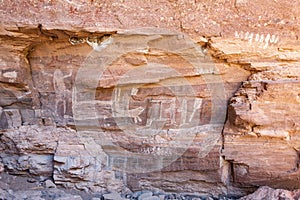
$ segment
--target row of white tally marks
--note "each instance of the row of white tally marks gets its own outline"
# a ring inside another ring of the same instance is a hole
[[[269,44],[277,44],[279,40],[279,37],[274,35],[267,34],[265,37],[264,34],[253,33],[249,32],[242,32],[244,31],[239,32],[235,31],[235,38],[240,38],[241,40],[248,41],[249,44],[252,44],[252,42],[256,42],[260,43],[260,47],[263,47],[261,48],[265,49],[267,48]]]

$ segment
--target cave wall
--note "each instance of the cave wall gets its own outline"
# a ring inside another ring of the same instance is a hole
[[[0,61],[0,160],[5,170],[13,174],[38,177],[42,179],[53,179],[56,184],[88,191],[121,191],[142,189],[159,189],[169,191],[243,195],[262,185],[288,189],[299,188],[299,105],[299,60],[300,56],[299,33],[299,3],[286,1],[195,1],[95,1],[87,2],[78,0],[58,1],[18,1],[1,2]],[[167,52],[157,48],[161,44],[170,44],[172,48],[178,48],[187,43],[175,43],[182,32],[194,41],[192,48],[197,47],[200,54],[196,56],[204,66],[214,64],[209,70],[196,71],[188,60],[196,57],[189,48],[184,55]],[[109,60],[117,56],[104,71],[97,84],[91,86],[89,80],[96,76],[91,60],[101,63],[103,58]],[[74,94],[79,76],[85,82],[87,90],[83,99]],[[181,131],[187,135],[191,132],[196,136],[188,146],[182,149],[185,139],[172,137]],[[226,118],[215,123],[210,121],[218,111],[225,112]],[[115,156],[120,150],[116,146],[132,152],[134,156]],[[124,42],[123,46],[109,47],[111,39]],[[139,51],[128,51],[122,55],[116,54],[121,48],[135,49]],[[138,162],[146,163],[144,172],[142,167],[134,168]],[[91,72],[82,70],[85,65],[92,65]],[[221,88],[220,100],[214,101],[218,97],[215,92]],[[122,115],[117,112],[126,109],[131,112]],[[147,51],[138,47],[145,45],[147,40]],[[150,141],[159,142],[161,150],[157,149],[157,144]],[[152,27],[149,32],[142,27]],[[97,110],[97,115],[93,116],[92,110]],[[80,99],[75,105],[74,97]],[[159,169],[153,170],[158,165],[163,165]],[[206,140],[207,136],[215,141]],[[143,135],[152,135],[146,139]],[[161,28],[170,32],[164,33]],[[150,63],[163,64],[157,66]]]

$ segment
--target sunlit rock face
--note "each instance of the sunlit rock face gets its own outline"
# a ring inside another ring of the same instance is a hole
[[[219,2],[188,2],[166,1],[159,5],[143,2],[84,2],[75,0],[38,3],[29,1],[1,2],[3,23],[0,30],[0,167],[12,174],[38,177],[42,180],[53,179],[56,184],[87,191],[120,191],[150,189],[181,192],[242,195],[262,185],[288,189],[299,188],[299,109],[300,105],[299,62],[300,55],[298,14],[300,6],[295,3],[284,2],[278,3],[253,1]],[[27,18],[19,17],[22,8],[32,7],[26,14]],[[282,7],[289,8],[289,16],[285,15]],[[155,12],[158,18],[152,16],[146,10]],[[257,3],[266,10],[257,9]],[[149,26],[162,28],[140,28]],[[133,17],[140,16],[139,21]],[[38,15],[40,22],[35,21]],[[9,10],[16,13],[10,15]]]

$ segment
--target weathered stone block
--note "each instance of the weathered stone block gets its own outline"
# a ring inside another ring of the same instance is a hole
[[[4,109],[0,115],[1,115],[0,119],[2,126],[1,124],[2,129],[16,128],[21,126],[22,124],[21,114],[20,114],[19,110],[15,109]]]

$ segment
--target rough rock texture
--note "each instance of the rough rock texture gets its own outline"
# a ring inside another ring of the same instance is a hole
[[[9,175],[5,173],[0,173],[0,198],[9,200],[14,199],[21,199],[44,200],[48,199],[63,200],[73,200],[91,199],[90,195],[87,195],[82,192],[80,194],[74,194],[75,191],[70,191],[66,192],[61,189],[51,188],[47,188],[47,182],[51,182],[49,179],[45,182],[40,182],[33,179],[29,179],[25,177]]]
[[[235,172],[232,178],[236,184],[241,185],[249,184],[260,185],[263,183],[274,187],[287,188],[291,189],[300,187],[298,179],[299,173],[299,119],[299,88],[300,84],[299,79],[299,65],[298,60],[288,56],[292,54],[299,55],[299,44],[295,43],[290,44],[282,44],[279,49],[269,47],[266,51],[262,51],[267,56],[262,56],[251,59],[251,62],[247,62],[244,57],[238,58],[250,69],[254,72],[242,85],[241,87],[230,101],[228,109],[228,119],[224,131],[224,146],[222,152],[226,159],[231,161],[233,171]],[[243,50],[249,54],[254,54],[254,52],[247,52],[248,48]],[[228,45],[223,51],[225,52],[229,50]],[[230,59],[230,54],[224,57]]]
[[[29,178],[18,176],[9,175],[6,173],[0,173],[0,199],[11,200],[19,199],[42,200],[162,200],[168,200],[172,199],[181,200],[212,200],[213,196],[209,194],[205,194],[201,195],[184,193],[182,194],[172,193],[168,193],[160,191],[138,190],[140,191],[122,193],[112,192],[105,193],[97,192],[89,192],[74,190],[67,189],[59,187],[57,189],[55,184],[50,180],[43,181],[39,181]],[[220,199],[226,200],[230,200],[232,198],[227,198],[224,196],[219,196]]]
[[[0,55],[0,170],[16,174],[37,177],[41,180],[53,179],[56,184],[87,191],[114,191],[123,192],[128,190],[153,189],[181,192],[192,192],[241,196],[264,184],[277,188],[294,189],[299,188],[299,165],[300,153],[299,128],[300,116],[298,112],[300,105],[299,61],[300,57],[299,24],[300,3],[296,1],[259,1],[237,0],[201,1],[89,1],[73,0],[23,1],[1,1]],[[125,31],[144,27],[166,28],[172,31],[182,32],[194,39],[195,43],[183,52],[173,52],[186,44],[183,35],[177,36],[152,28],[150,34],[144,30],[129,32]],[[92,60],[97,64],[112,61],[98,80]],[[204,67],[197,71],[188,60],[200,62]],[[222,119],[222,112],[227,110],[227,119]],[[123,49],[129,50],[122,55],[117,54]],[[92,67],[84,72],[83,66]],[[190,135],[196,136],[190,142]],[[198,54],[194,54],[195,44]]]
[[[294,200],[299,199],[300,195],[300,190],[290,191],[285,190],[281,189],[273,189],[269,187],[265,186],[261,187],[257,190],[257,191],[252,194],[249,195],[242,198],[240,199],[243,200],[256,200],[263,199],[268,200],[279,199],[290,200]]]

